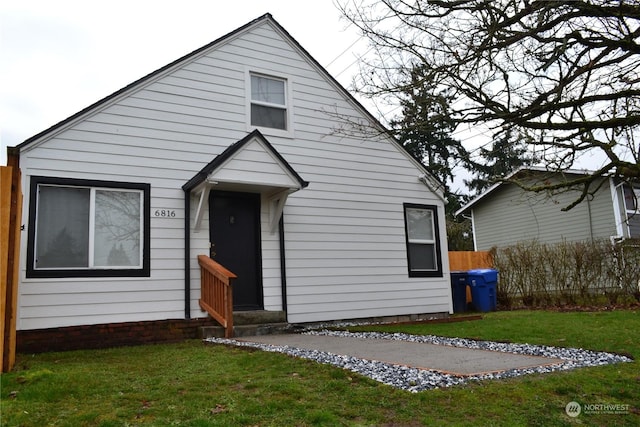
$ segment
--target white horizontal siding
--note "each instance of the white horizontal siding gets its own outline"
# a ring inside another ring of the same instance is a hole
[[[293,127],[295,138],[265,137],[309,185],[289,197],[284,210],[287,294],[289,321],[296,322],[449,311],[451,305],[445,242],[443,246],[444,278],[408,278],[402,202],[439,205],[440,231],[444,241],[444,214],[441,201],[417,180],[420,170],[390,142],[373,132],[371,138],[355,138],[337,133],[336,117],[366,120],[355,107],[270,25],[264,23],[179,67],[118,98],[40,144],[28,147],[21,156],[25,184],[32,175],[147,183],[151,184],[151,278],[24,279],[27,232],[23,233],[22,282],[20,286],[19,329],[28,329],[122,321],[153,320],[184,317],[184,184],[227,147],[246,136],[246,70],[259,70],[288,78],[292,88]],[[263,199],[261,213],[264,308],[282,310],[279,233],[270,233],[268,203]],[[191,278],[190,299],[192,316],[204,316],[198,306],[200,275],[196,255],[209,253],[208,212],[205,208],[200,230],[191,230],[190,272]],[[225,173],[246,178],[245,170],[274,172],[266,162],[263,169],[253,151],[247,149]],[[175,218],[154,218],[153,209],[175,209]],[[191,225],[197,208],[198,198],[194,194],[191,200]],[[29,208],[25,205],[25,225]]]

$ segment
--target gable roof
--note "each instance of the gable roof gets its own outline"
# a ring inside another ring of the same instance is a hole
[[[303,179],[266,139],[259,130],[255,130],[239,141],[233,144],[217,156],[182,187],[184,191],[190,191],[208,179],[225,178],[220,176],[221,172],[226,168],[232,165],[234,161],[243,161],[239,159],[244,150],[253,144],[257,146],[256,148],[264,158],[263,164],[267,164],[271,170],[265,174],[258,171],[248,171],[243,174],[246,184],[257,184],[300,189],[307,187],[309,183]],[[270,182],[263,182],[261,177],[268,175]]]

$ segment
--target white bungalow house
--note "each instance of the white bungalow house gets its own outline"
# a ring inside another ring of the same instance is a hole
[[[233,291],[234,310],[284,311],[289,323],[296,323],[452,312],[443,197],[437,182],[384,130],[380,124],[269,15],[265,15],[140,79],[9,150],[9,156],[18,156],[23,178],[24,202],[17,331],[58,331],[73,327],[208,318],[201,308],[201,271],[196,257],[205,254],[237,275]],[[353,121],[370,130],[365,136],[343,131]]]

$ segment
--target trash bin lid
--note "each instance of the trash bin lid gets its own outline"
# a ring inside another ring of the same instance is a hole
[[[479,276],[483,278],[486,282],[490,282],[497,281],[498,275],[498,270],[494,269],[472,269],[474,270],[469,270],[467,273],[469,277],[475,276],[475,277]]]

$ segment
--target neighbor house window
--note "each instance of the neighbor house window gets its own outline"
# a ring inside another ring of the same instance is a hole
[[[624,185],[623,190],[624,194],[627,224],[629,228],[629,237],[636,238],[640,237],[640,187],[633,187],[629,185]]]
[[[250,122],[252,126],[270,128],[284,130],[288,130],[287,95],[286,80],[257,74],[250,74]]]
[[[428,276],[442,276],[442,267],[439,240],[437,206],[427,205],[405,204],[404,207],[407,251],[409,276],[413,277]]]
[[[149,184],[118,183],[99,181],[86,181],[40,177],[32,177],[27,277],[83,277],[106,276],[145,276],[149,274]]]

